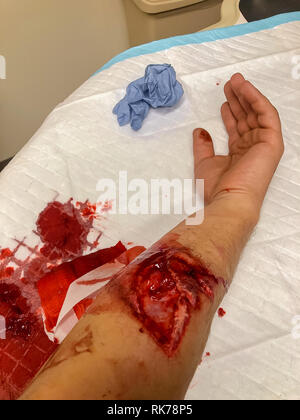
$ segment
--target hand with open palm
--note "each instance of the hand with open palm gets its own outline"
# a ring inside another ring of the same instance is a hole
[[[255,87],[240,74],[235,74],[225,86],[225,93],[227,100],[221,108],[222,117],[229,136],[229,155],[216,157],[212,140],[209,134],[204,129],[195,129],[194,134],[195,178],[205,180],[205,197],[206,205],[218,199],[236,200],[237,204],[242,203],[243,207],[259,214],[266,192],[284,151],[284,146],[280,120],[278,112],[265,96],[260,93]]]

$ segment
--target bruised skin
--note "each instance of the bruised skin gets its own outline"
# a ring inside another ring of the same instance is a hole
[[[144,329],[155,341],[168,357],[174,356],[179,347],[191,318],[192,312],[201,309],[201,295],[213,301],[215,288],[222,283],[223,279],[217,279],[199,260],[194,258],[187,249],[158,244],[149,251],[141,255],[132,265],[130,270],[125,274],[123,273],[111,282],[110,287],[118,290],[123,301],[129,306],[134,317],[138,319]]]

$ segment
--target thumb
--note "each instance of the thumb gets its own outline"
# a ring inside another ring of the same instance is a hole
[[[195,168],[198,168],[202,161],[208,158],[211,158],[215,156],[215,154],[213,142],[211,137],[209,133],[205,130],[201,128],[196,128],[198,129],[195,129],[193,134],[194,142],[194,152]]]
[[[193,135],[194,139],[194,151],[195,173],[195,179],[204,179],[205,183],[205,203],[209,202],[210,195],[215,182],[215,180],[210,178],[214,171],[212,171],[212,167],[210,158],[212,158],[215,156],[215,152],[213,142],[211,137],[209,133],[203,129],[199,128],[194,131]]]

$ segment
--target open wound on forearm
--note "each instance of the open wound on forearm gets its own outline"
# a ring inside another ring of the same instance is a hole
[[[186,251],[162,248],[144,254],[136,260],[128,274],[124,276],[121,282],[121,288],[123,297],[129,304],[134,315],[142,323],[141,333],[145,329],[153,338],[169,358],[175,354],[182,340],[191,317],[192,312],[201,308],[201,296],[206,296],[209,300],[214,300],[214,290],[218,285],[223,283],[223,279],[218,279],[213,275],[197,260]]]

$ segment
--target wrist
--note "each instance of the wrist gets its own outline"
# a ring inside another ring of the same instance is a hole
[[[217,277],[223,278],[227,284],[231,282],[242,251],[246,244],[259,219],[259,207],[247,197],[242,196],[241,194],[228,193],[223,196],[220,195],[209,204],[205,209],[204,222],[200,225],[192,226],[188,226],[184,223],[178,226],[169,234],[164,238],[164,242],[172,243],[174,239],[178,243],[191,251],[192,255],[204,262],[209,270]]]
[[[241,192],[222,192],[216,196],[210,204],[206,207],[205,211],[206,217],[211,217],[211,215],[224,219],[224,223],[242,224],[245,230],[249,230],[249,234],[253,231],[259,220],[260,214],[261,206],[257,199],[248,194]]]

